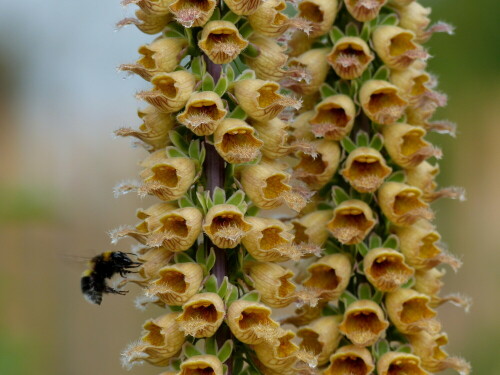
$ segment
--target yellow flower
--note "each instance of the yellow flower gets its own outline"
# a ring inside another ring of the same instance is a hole
[[[353,345],[348,345],[340,347],[330,358],[330,363],[323,373],[323,375],[349,375],[353,374],[360,375],[368,375],[372,373],[375,368],[372,357],[369,351],[365,348]]]
[[[238,15],[243,15],[247,16],[254,13],[261,4],[263,0],[224,0],[224,2],[231,10],[233,12]]]
[[[257,34],[253,34],[248,40],[259,50],[259,54],[255,57],[245,56],[245,62],[251,69],[255,71],[257,78],[265,80],[278,81],[288,75],[288,72],[284,69],[288,60],[288,55],[285,53],[286,47],[280,45],[272,38]]]
[[[323,137],[330,140],[340,140],[350,133],[353,126],[356,113],[355,105],[351,98],[341,94],[328,97],[316,105],[314,111],[314,117],[308,120],[311,125],[313,134],[318,137]]]
[[[364,22],[370,21],[377,17],[382,7],[386,4],[387,0],[346,0],[345,4],[348,11],[357,21]]]
[[[332,316],[325,316],[315,320],[306,326],[301,328],[297,332],[297,336],[302,339],[302,340],[299,346],[303,351],[312,353],[313,355],[317,357],[317,365],[321,366],[327,363],[330,356],[337,347],[341,337],[340,337],[338,325],[339,325],[339,321],[338,317]]]
[[[372,230],[376,223],[372,210],[366,203],[360,200],[348,200],[339,204],[333,211],[333,219],[326,225],[331,234],[342,244],[349,245],[360,243],[369,233]]]
[[[293,219],[291,222],[295,233],[294,240],[295,244],[314,245],[319,247],[323,247],[328,238],[329,234],[326,225],[328,221],[332,219],[333,213],[331,210],[319,210],[307,214],[298,218]]]
[[[219,204],[221,205],[216,205],[209,209],[205,217],[203,225],[203,229],[214,245],[222,249],[233,248],[239,244],[241,240],[252,228],[250,224],[245,219],[243,214],[236,206],[229,204]]]
[[[132,276],[127,277],[126,282],[133,282],[143,287],[147,287],[151,281],[158,278],[160,269],[166,265],[172,259],[174,254],[162,247],[157,248],[144,248],[141,253],[138,254],[138,261],[142,263],[141,266],[136,269],[137,273]]]
[[[253,30],[262,35],[272,37],[276,37],[284,33],[290,26],[290,20],[283,12],[286,8],[286,4],[284,0],[270,0],[266,1],[262,1],[256,10],[251,14],[247,18]]]
[[[401,90],[397,86],[393,85],[386,81],[378,80],[369,80],[364,83],[360,90],[359,96],[359,100],[363,110],[367,117],[373,121],[381,124],[390,125],[399,119],[404,113],[408,103],[402,96]]]
[[[182,124],[189,128],[192,132],[199,136],[206,135],[211,135],[226,115],[227,111],[219,95],[211,91],[204,91],[202,92],[196,92],[192,93],[187,102],[184,111],[177,116],[177,120]]]
[[[224,373],[223,365],[217,357],[213,355],[198,355],[187,358],[180,366],[180,370],[176,375],[223,375]]]
[[[414,270],[405,263],[404,256],[398,251],[386,248],[377,248],[369,251],[363,260],[363,268],[368,281],[377,289],[384,292],[389,292],[397,290],[402,285],[408,281],[414,273]]]
[[[169,5],[175,0],[122,0],[122,5],[127,5],[133,3],[140,7],[140,9],[149,14],[156,15],[164,15],[169,13]]]
[[[182,305],[182,312],[176,319],[181,330],[186,334],[197,338],[210,337],[214,335],[222,323],[225,315],[225,308],[224,303],[219,295],[215,293],[200,293],[192,296],[187,302]]]
[[[296,336],[294,332],[289,330],[285,332],[282,336],[278,338],[280,344],[276,345],[272,345],[266,342],[252,346],[260,362],[267,367],[277,371],[284,371],[292,367],[297,360],[296,354],[299,349],[300,348],[291,341]]]
[[[204,27],[198,44],[200,48],[214,64],[227,64],[233,61],[248,45],[248,41],[242,38],[237,28],[232,22],[218,20],[208,22]]]
[[[170,14],[160,15],[151,14],[146,12],[139,8],[135,13],[137,18],[126,18],[122,20],[117,23],[117,27],[121,27],[132,24],[136,26],[139,30],[147,34],[151,35],[160,33],[167,25],[172,20],[172,16]]]
[[[217,4],[216,0],[175,0],[170,6],[169,8],[177,21],[183,26],[187,28],[204,26],[206,22],[210,19],[215,9]]]
[[[255,129],[244,121],[237,119],[229,118],[222,121],[215,131],[214,136],[214,146],[221,157],[229,163],[238,164],[250,162],[260,156],[260,150],[264,143],[260,139],[256,137]]]
[[[325,48],[316,48],[303,53],[300,56],[291,58],[288,63],[289,68],[296,71],[296,74],[302,72],[298,79],[292,78],[288,79],[286,86],[296,92],[302,95],[309,95],[317,92],[325,80],[329,70],[329,66],[326,60],[326,57],[329,51]]]
[[[298,4],[298,17],[309,21],[312,25],[312,29],[308,36],[312,38],[324,35],[329,32],[337,15],[338,8],[339,8],[337,0],[304,0]]]
[[[370,63],[374,58],[374,56],[367,44],[364,40],[358,37],[342,37],[337,41],[327,57],[327,61],[333,68],[340,78],[350,80],[355,79],[361,76]]]
[[[418,356],[411,354],[399,352],[387,352],[380,357],[377,363],[377,373],[380,375],[428,375],[430,374],[421,367],[421,361]]]
[[[402,183],[394,182],[386,182],[378,189],[378,199],[380,207],[387,219],[396,225],[401,226],[410,226],[420,219],[425,219],[430,220],[434,218],[434,214],[427,203],[422,200],[423,193],[420,189]]]

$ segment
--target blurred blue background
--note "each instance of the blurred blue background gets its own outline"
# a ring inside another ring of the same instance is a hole
[[[119,364],[119,352],[130,342],[138,338],[143,320],[161,313],[153,308],[143,313],[134,309],[131,298],[109,297],[100,308],[86,304],[79,292],[79,276],[84,266],[63,261],[61,254],[91,255],[110,247],[106,231],[122,224],[133,223],[135,208],[148,205],[132,196],[114,199],[111,191],[116,182],[135,176],[137,160],[144,155],[143,150],[131,149],[127,140],[113,140],[112,133],[118,127],[140,125],[135,115],[138,104],[132,95],[146,86],[142,80],[116,73],[116,65],[136,60],[138,46],[153,39],[132,27],[115,32],[115,22],[133,13],[119,5],[119,1],[85,1],[30,0],[21,2],[3,2],[0,18],[0,247],[3,256],[0,265],[0,374],[121,374],[126,372]],[[433,19],[450,22],[457,27],[455,36],[435,35],[429,45],[432,58],[429,69],[440,77],[440,89],[450,95],[449,105],[436,116],[459,122],[458,139],[433,134],[432,140],[444,149],[440,184],[465,186],[469,195],[467,202],[442,201],[435,204],[439,228],[452,253],[463,255],[464,266],[456,276],[449,271],[445,292],[459,291],[471,296],[475,302],[469,315],[453,306],[440,307],[440,317],[450,338],[448,352],[464,356],[472,362],[476,374],[500,374],[500,362],[497,345],[500,341],[500,252],[497,231],[500,220],[500,176],[498,172],[500,135],[499,32],[497,19],[500,7],[496,1],[435,0],[421,2],[433,6]],[[146,366],[132,370],[134,374],[159,374],[161,369]]]

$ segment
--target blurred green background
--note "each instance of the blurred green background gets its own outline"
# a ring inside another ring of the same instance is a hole
[[[105,231],[133,221],[135,208],[149,204],[132,196],[113,199],[112,188],[116,182],[135,176],[136,162],[144,154],[123,140],[112,141],[112,130],[124,125],[137,126],[133,93],[145,85],[138,78],[124,79],[114,71],[118,64],[135,60],[137,46],[151,39],[131,28],[114,33],[114,23],[129,13],[115,1],[62,2],[55,0],[4,3],[0,17],[0,223],[0,373],[12,375],[27,374],[121,374],[126,372],[119,364],[119,352],[130,342],[138,338],[142,321],[161,312],[152,308],[143,313],[133,307],[132,298],[108,297],[100,308],[85,302],[79,293],[79,277],[84,265],[70,260],[71,255],[90,256],[111,246]],[[463,256],[464,265],[458,274],[447,273],[445,292],[459,291],[474,298],[470,314],[452,306],[440,307],[440,317],[450,339],[448,353],[464,356],[471,361],[475,374],[500,374],[500,359],[497,345],[500,341],[500,251],[497,231],[500,220],[500,152],[500,127],[496,126],[500,118],[500,31],[497,24],[500,7],[497,1],[436,0],[421,2],[433,6],[433,19],[450,22],[457,27],[455,36],[435,35],[429,44],[431,55],[430,70],[440,77],[440,89],[450,95],[449,105],[437,115],[459,123],[457,139],[433,134],[431,139],[444,149],[440,180],[442,186],[452,185],[465,186],[468,198],[467,202],[441,201],[435,204],[440,232],[452,252]],[[158,374],[162,370],[149,366],[133,369],[133,374]],[[139,291],[132,286],[132,295]]]

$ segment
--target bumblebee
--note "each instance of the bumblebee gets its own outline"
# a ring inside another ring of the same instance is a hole
[[[94,304],[100,305],[102,301],[102,294],[109,293],[123,295],[128,291],[122,291],[112,288],[106,284],[106,279],[110,278],[117,273],[124,278],[129,273],[135,272],[130,269],[139,267],[142,263],[133,261],[126,253],[118,251],[107,251],[93,257],[89,262],[89,268],[83,274],[81,280],[81,290],[86,300]]]

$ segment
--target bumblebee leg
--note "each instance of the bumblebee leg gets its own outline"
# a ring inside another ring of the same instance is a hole
[[[107,293],[114,294],[125,295],[130,291],[123,291],[112,288],[108,286],[107,285],[104,292]]]

